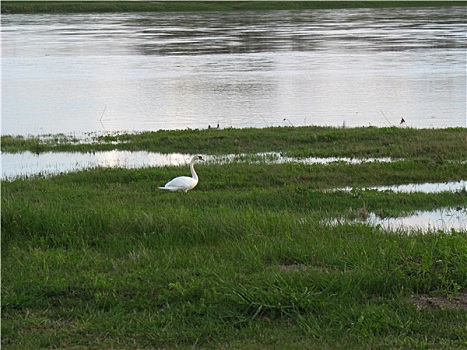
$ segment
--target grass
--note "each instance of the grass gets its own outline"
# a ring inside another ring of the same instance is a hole
[[[367,7],[371,8],[394,7],[448,6],[465,6],[465,2],[461,1],[160,1],[156,2],[148,1],[2,1],[1,6],[2,13],[68,13],[109,12],[154,12],[177,11],[234,11],[257,10],[295,10],[318,9],[352,8]]]
[[[28,150],[37,153],[53,151],[78,152],[103,151],[110,150],[149,151],[167,153],[178,152],[182,153],[225,154],[254,153],[274,151],[281,152],[290,156],[309,157],[368,157],[421,158],[437,160],[465,160],[467,156],[465,145],[467,141],[467,128],[429,129],[398,128],[394,127],[385,128],[367,127],[344,129],[325,127],[305,126],[307,127],[271,127],[260,129],[223,129],[189,130],[146,132],[131,134],[112,134],[91,136],[91,142],[78,144],[75,136],[57,135],[35,136],[7,135],[1,136],[2,152],[19,152]]]
[[[326,219],[340,217],[363,208],[383,216],[396,216],[407,212],[444,207],[466,207],[467,193],[399,193],[358,189],[369,185],[466,179],[465,165],[459,162],[462,152],[448,150],[455,135],[465,133],[465,129],[429,130],[433,137],[425,141],[427,150],[438,149],[441,155],[437,158],[406,150],[406,159],[391,163],[342,164],[321,165],[245,163],[197,165],[200,185],[187,194],[158,191],[157,187],[172,177],[186,173],[187,168],[171,167],[140,169],[95,169],[45,178],[37,177],[2,182],[2,349],[44,348],[107,349],[203,348],[211,349],[465,349],[467,345],[467,232],[420,232],[388,231],[363,224],[328,224]],[[296,147],[295,142],[303,129],[286,129],[293,132],[276,137],[255,138],[253,151],[281,143],[285,152],[324,152],[326,142]],[[358,131],[363,141],[350,143],[355,150],[369,147],[366,132],[380,134],[391,144],[397,144],[402,131],[421,138],[425,131],[364,128],[347,132],[358,141]],[[152,140],[168,135],[175,140],[173,152],[184,138],[193,137],[195,144],[202,145],[210,130],[148,133]],[[218,131],[227,138],[248,139],[254,130]],[[353,191],[325,192],[324,188],[355,186]],[[338,142],[331,153],[350,152]],[[257,130],[259,135],[283,131],[279,130]],[[338,129],[331,131],[348,142]],[[443,136],[448,142],[437,143]]]

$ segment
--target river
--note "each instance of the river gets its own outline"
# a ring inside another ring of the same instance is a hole
[[[33,135],[128,131],[221,127],[259,127],[288,125],[373,126],[398,126],[404,117],[404,126],[418,128],[466,127],[466,7],[435,7],[430,8],[353,9],[331,10],[166,13],[47,14],[2,14],[2,134]]]

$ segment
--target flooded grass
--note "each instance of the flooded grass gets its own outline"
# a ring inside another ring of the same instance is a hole
[[[459,206],[455,208],[444,208],[428,211],[416,211],[408,215],[404,215],[396,217],[381,217],[372,212],[370,214],[364,206],[355,212],[351,208],[347,214],[355,219],[344,218],[331,220],[330,223],[334,225],[340,225],[344,223],[357,224],[365,224],[382,229],[386,231],[411,233],[415,232],[420,233],[435,232],[433,233],[442,232],[446,233],[453,232],[467,232],[467,207],[463,206]]]
[[[193,156],[189,154],[173,153],[167,154],[143,151],[125,151],[113,150],[82,153],[74,152],[45,152],[37,154],[28,151],[19,153],[5,153],[1,155],[2,162],[1,179],[13,179],[22,177],[41,176],[51,176],[62,173],[89,169],[99,167],[122,168],[131,169],[136,168],[186,165]],[[330,164],[334,163],[357,164],[372,162],[391,162],[391,158],[367,158],[363,159],[338,157],[322,158],[315,157],[301,158],[285,157],[276,152],[266,152],[258,154],[203,155],[208,163],[221,165],[230,163],[269,164],[297,163],[310,165],[315,164]]]
[[[2,151],[11,153],[29,151],[34,153],[49,152],[90,152],[114,150],[159,152],[162,153],[199,153],[216,155],[235,154],[249,154],[265,152],[280,152],[282,156],[299,157],[318,157],[381,158],[385,157],[398,158],[420,157],[436,160],[465,160],[467,156],[465,145],[467,138],[467,128],[432,129],[391,128],[380,128],[372,127],[341,129],[343,128],[307,126],[309,127],[272,127],[260,129],[247,128],[243,129],[169,130],[161,130],[156,132],[124,133],[97,135],[85,135],[83,142],[76,142],[80,138],[75,135],[54,137],[48,134],[46,137],[5,135],[1,137]]]
[[[398,218],[422,211],[431,212],[442,211],[446,222],[449,217],[443,208],[456,208],[453,215],[465,214],[467,199],[465,188],[443,188],[439,191],[413,192],[369,188],[384,185],[447,182],[464,183],[466,172],[460,153],[441,149],[441,158],[410,155],[402,161],[321,164],[251,162],[211,163],[197,165],[200,184],[188,193],[167,193],[156,188],[175,176],[189,174],[187,165],[133,169],[99,168],[62,174],[47,178],[37,176],[2,182],[2,348],[84,347],[89,348],[274,348],[341,349],[372,348],[425,348],[448,349],[465,347],[465,305],[467,250],[467,234],[464,228],[450,227],[425,231],[421,229],[390,229],[377,224],[343,222],[334,226],[326,222],[341,217]],[[290,142],[281,152],[293,154],[294,143]],[[428,147],[450,147],[448,141],[436,146],[427,141]],[[333,157],[347,157],[336,152]]]

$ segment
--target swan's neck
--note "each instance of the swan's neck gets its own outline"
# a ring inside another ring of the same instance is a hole
[[[193,179],[198,180],[198,177],[196,171],[195,173],[194,165],[195,161],[193,160],[194,161],[190,162],[190,168],[191,174]]]

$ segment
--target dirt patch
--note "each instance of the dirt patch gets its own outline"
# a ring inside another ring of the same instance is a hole
[[[411,301],[419,310],[432,308],[444,310],[447,309],[458,309],[467,310],[467,289],[465,289],[460,291],[456,297],[449,298],[445,296],[431,296],[426,294],[416,295],[412,295],[410,298]]]
[[[351,272],[351,270],[347,270],[343,271],[341,269],[330,267],[320,266],[316,265],[296,264],[285,264],[277,266],[278,270],[282,272],[289,272],[310,271],[314,271],[326,273],[342,273]]]
[[[305,270],[309,268],[307,265],[303,264],[292,264],[290,265],[279,265],[278,268],[281,271],[286,272],[290,272],[301,271]]]

